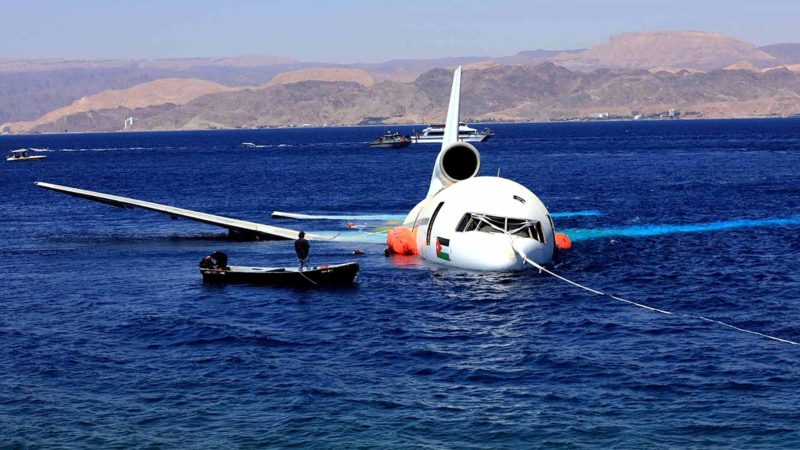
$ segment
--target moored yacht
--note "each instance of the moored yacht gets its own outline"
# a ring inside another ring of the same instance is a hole
[[[458,139],[463,142],[483,142],[494,136],[494,131],[487,127],[480,131],[467,125],[463,122],[459,124]],[[441,143],[444,135],[444,124],[431,124],[420,133],[414,133],[413,138],[414,143]]]

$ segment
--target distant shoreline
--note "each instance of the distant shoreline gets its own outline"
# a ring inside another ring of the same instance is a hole
[[[311,126],[305,127],[295,126],[260,128],[220,128],[198,129],[144,130],[91,131],[80,131],[29,133],[17,133],[0,134],[0,139],[7,137],[23,137],[67,135],[131,134],[193,132],[221,132],[275,130],[293,130],[339,128],[376,128],[411,127],[416,126],[425,127],[430,124],[412,123],[408,124],[385,124],[363,125],[352,124],[348,125]],[[755,120],[800,120],[800,116],[774,117],[757,117],[704,118],[656,119],[603,119],[569,120],[502,122],[465,121],[471,125],[488,125],[492,126],[503,125],[565,124],[610,123],[641,123],[703,121]]]

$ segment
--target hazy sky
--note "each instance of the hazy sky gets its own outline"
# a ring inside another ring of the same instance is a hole
[[[800,41],[800,0],[725,1],[721,0],[553,0],[549,1],[523,0],[397,0],[393,1],[243,0],[0,0],[0,57],[19,58],[150,58],[260,54],[290,57],[305,61],[336,62],[377,62],[392,59],[449,56],[505,56],[522,50],[582,48],[606,40],[610,35],[627,31],[672,30],[714,31],[759,44]]]

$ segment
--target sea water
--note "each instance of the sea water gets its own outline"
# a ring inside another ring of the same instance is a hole
[[[402,216],[426,194],[437,145],[413,145],[405,149],[369,149],[366,143],[386,130],[376,127],[21,136],[0,136],[0,150],[28,147],[48,149],[46,161],[0,166],[0,446],[83,447],[282,447],[343,448],[708,447],[800,447],[800,348],[687,317],[662,315],[585,292],[537,271],[501,275],[448,270],[413,259],[384,257],[381,242],[312,242],[312,264],[358,261],[362,268],[356,288],[308,289],[203,285],[196,266],[201,257],[218,249],[229,254],[232,265],[296,265],[291,242],[235,242],[218,228],[140,210],[120,209],[39,189],[32,182],[45,181],[308,231],[347,232],[347,219],[304,221],[271,219],[272,210],[334,216],[367,215]],[[557,227],[575,235],[575,246],[551,269],[577,282],[662,309],[705,317],[800,342],[800,119],[493,125],[497,137],[478,146],[484,176],[502,175],[530,187],[554,214]],[[414,127],[391,127],[405,135]]]

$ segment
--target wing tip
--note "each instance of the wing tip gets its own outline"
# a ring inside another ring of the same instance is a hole
[[[54,190],[60,186],[49,183],[40,181],[35,181],[34,184],[36,186],[42,188]]]

